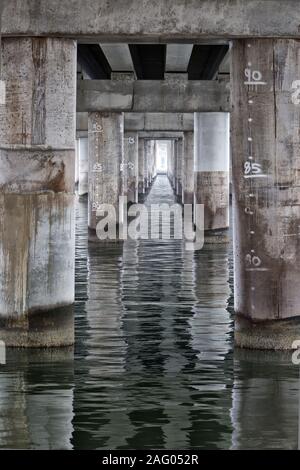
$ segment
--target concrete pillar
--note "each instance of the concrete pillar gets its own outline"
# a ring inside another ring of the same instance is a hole
[[[229,225],[229,113],[194,113],[194,135],[195,155],[194,164],[195,204],[204,204],[204,225],[206,242],[220,242],[227,241],[226,233],[224,237],[224,229],[227,229]]]
[[[154,169],[155,165],[156,147],[156,141],[154,140],[152,140],[151,159],[150,171],[151,177],[151,183],[152,185],[155,175],[155,171]]]
[[[79,139],[76,138],[75,143],[75,181],[74,179],[75,186],[75,190],[78,191],[79,179]]]
[[[176,194],[178,201],[178,202],[182,202],[182,180],[183,160],[183,139],[178,139],[176,142]]]
[[[194,131],[189,131],[184,133],[183,146],[183,164],[182,173],[183,177],[182,186],[182,200],[183,204],[194,204]]]
[[[234,41],[232,52],[233,116],[232,120],[233,190],[235,289],[235,344],[241,347],[259,349],[291,349],[294,339],[300,339],[299,317],[300,307],[299,287],[300,283],[300,187],[299,182],[300,136],[299,92],[297,86],[300,75],[300,44],[298,40],[279,39]]]
[[[96,232],[97,223],[108,214],[101,216],[97,215],[97,210],[101,204],[111,204],[115,209],[115,215],[117,224],[120,222],[119,217],[119,199],[122,189],[122,163],[124,159],[124,117],[123,113],[111,112],[94,112],[89,114],[88,118],[89,180],[89,216],[88,220],[89,234],[89,241],[99,241]]]
[[[153,179],[153,166],[154,154],[155,142],[154,140],[150,140],[150,144],[149,149],[150,153],[149,154],[148,171],[148,175],[150,186],[152,185]]]
[[[155,179],[157,175],[157,166],[158,144],[158,140],[155,140],[154,142],[154,146],[153,163],[153,179]]]
[[[79,164],[78,187],[78,194],[79,196],[84,195],[88,193],[88,164],[89,166],[88,159],[88,138],[84,137],[86,138],[80,138],[79,141]]]
[[[174,139],[173,139],[169,141],[168,142],[167,146],[167,150],[168,170],[168,177],[171,185],[174,189],[174,177],[175,179],[174,170],[174,148],[175,144],[174,143]]]
[[[30,347],[47,347],[73,344],[74,338],[73,318],[74,286],[74,216],[76,67],[76,43],[72,40],[50,38],[3,38],[2,43],[2,79],[6,84],[6,104],[0,107],[0,210],[1,214],[0,237],[0,338],[7,346]]]
[[[174,158],[173,165],[173,172],[174,170],[173,177],[173,188],[176,196],[177,192],[176,193],[177,185],[177,147],[177,140],[179,139],[174,139],[173,142],[173,160]]]
[[[150,187],[152,182],[151,169],[152,159],[153,145],[153,141],[148,139],[145,139],[145,145],[144,158],[145,162],[144,165],[145,165],[144,169],[145,187],[148,191]]]
[[[171,183],[174,190],[175,190],[176,186],[176,165],[175,167],[176,161],[176,153],[177,149],[176,147],[176,143],[175,139],[172,139],[171,144]]]
[[[145,157],[145,148],[144,139],[139,138],[138,141],[138,175],[139,173],[138,180],[138,194],[141,195],[145,194],[145,181],[144,177]]]
[[[124,159],[125,163],[123,171],[123,179],[126,183],[124,188],[123,195],[126,195],[128,203],[138,203],[138,132],[125,132],[124,137]]]

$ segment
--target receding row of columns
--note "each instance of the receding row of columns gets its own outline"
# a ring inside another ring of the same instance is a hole
[[[2,78],[6,85],[6,103],[0,106],[0,206],[1,214],[0,237],[0,338],[9,346],[55,346],[72,344],[74,340],[72,310],[74,299],[74,199],[76,69],[76,42],[67,39],[19,37],[2,39]],[[300,75],[299,55],[300,42],[288,39],[233,40],[232,55],[232,154],[235,281],[236,345],[249,348],[288,349],[299,336],[300,301],[298,285],[300,281],[299,246],[300,233],[299,136],[299,101],[295,84]],[[195,115],[195,133],[186,132],[182,141],[169,141],[168,174],[174,190],[183,203],[205,203],[205,230],[221,230],[228,225],[228,116],[218,113]],[[89,230],[91,238],[95,237],[98,205],[103,202],[117,205],[119,194],[126,194],[130,201],[136,201],[137,193],[145,194],[155,174],[154,145],[150,139],[142,142],[136,134],[125,135],[122,113],[95,113],[89,115]],[[124,178],[124,167],[131,167]]]
[[[153,139],[139,138],[138,132],[123,132],[123,113],[89,113],[89,173],[85,172],[87,157],[87,139],[83,138],[84,142],[79,144],[80,173],[83,167],[83,174],[79,174],[78,195],[83,194],[83,187],[89,193],[90,229],[95,230],[97,223],[95,216],[98,207],[102,204],[112,204],[117,206],[120,195],[126,196],[128,203],[135,203],[143,199],[142,195],[146,194],[156,174],[157,141]],[[211,241],[220,241],[218,235],[228,228],[229,224],[229,117],[228,113],[195,113],[195,132],[184,132],[182,138],[171,139],[166,141],[167,151],[167,173],[178,202],[185,204],[203,204],[205,208],[205,217],[204,222],[207,242],[210,234]],[[87,185],[88,173],[90,183]],[[85,179],[86,183],[81,182]]]

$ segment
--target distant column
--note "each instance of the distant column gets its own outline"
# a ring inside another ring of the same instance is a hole
[[[123,194],[127,196],[128,203],[138,203],[138,132],[125,132],[124,137],[124,166],[123,170],[124,172],[123,179],[126,180],[125,186]]]
[[[89,215],[88,224],[90,241],[100,241],[96,233],[96,228],[98,223],[105,215],[101,216],[96,213],[101,204],[109,204],[114,206],[117,224],[119,223],[119,197],[121,196],[122,184],[121,165],[124,159],[124,118],[123,113],[109,112],[93,112],[88,115],[89,163]]]
[[[139,199],[141,199],[145,193],[145,180],[144,176],[145,160],[145,148],[144,139],[143,139],[139,137],[138,142],[138,175],[139,173],[138,180],[138,189]]]
[[[185,204],[194,204],[194,131],[188,131],[184,132],[183,147],[183,166],[182,173],[183,177],[182,192],[182,202]]]
[[[78,194],[79,196],[83,195],[88,194],[88,165],[89,167],[88,158],[88,138],[80,138],[79,141],[78,151],[79,155],[79,160],[78,183]]]
[[[194,186],[195,200],[195,204],[204,204],[204,225],[206,242],[218,242],[228,241],[227,235],[225,230],[229,227],[229,121],[229,113],[194,113],[195,122],[194,129],[195,150],[194,171],[195,188]]]
[[[183,138],[182,140],[181,138],[177,140],[176,145],[177,149],[176,154],[176,194],[178,201],[178,202],[182,202],[182,183],[183,175],[182,177],[183,165]]]

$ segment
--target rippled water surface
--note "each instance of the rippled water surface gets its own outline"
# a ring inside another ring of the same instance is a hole
[[[238,351],[233,351],[232,286],[232,246],[214,245],[197,252],[186,251],[182,240],[143,240],[92,246],[87,244],[87,204],[84,200],[77,203],[76,277],[76,350],[40,351],[8,351],[6,365],[0,365],[0,448],[118,449],[123,448],[283,448],[288,449],[297,448],[298,430],[298,368],[291,364],[290,354]],[[174,201],[173,195],[166,176],[158,176],[145,204]]]

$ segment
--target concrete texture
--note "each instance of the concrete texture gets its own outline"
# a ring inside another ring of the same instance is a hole
[[[2,41],[2,77],[7,86],[6,104],[0,107],[0,213],[1,217],[0,240],[0,337],[8,346],[28,347],[45,347],[71,345],[74,340],[72,305],[74,301],[74,196],[75,159],[76,46],[73,40],[14,38],[7,38]],[[68,312],[65,320],[58,314],[64,310]]]
[[[111,80],[82,80],[78,81],[77,97],[77,112],[84,112],[101,111],[132,112],[154,112],[158,113],[163,112],[174,113],[230,111],[230,92],[228,83],[210,80],[188,81],[176,77],[172,80],[139,80],[133,81]]]
[[[37,0],[2,0],[4,8],[2,16],[2,31],[4,35],[18,36],[23,35],[34,36],[63,36],[80,38],[94,42],[119,41],[178,42],[185,41],[196,42],[202,38],[271,37],[299,37],[300,13],[297,0],[270,0],[266,1],[256,0],[191,0],[187,2],[180,0],[156,0],[150,6],[148,0],[132,0],[128,1],[116,0],[112,7],[111,3],[103,0],[72,0],[71,6],[69,1],[63,0],[40,0],[37,7]]]
[[[196,204],[204,204],[204,228],[206,232],[206,236],[211,243],[214,230],[223,230],[229,227],[229,113],[195,113],[195,132],[194,136],[195,144],[194,175],[194,191]],[[218,237],[217,242],[220,242],[220,233],[217,232]],[[224,241],[229,241],[225,235]]]
[[[88,134],[89,143],[88,147],[89,151],[89,212],[88,216],[89,238],[90,241],[101,241],[97,238],[96,229],[98,222],[104,217],[97,215],[97,209],[103,204],[110,204],[115,207],[116,215],[118,222],[118,207],[122,189],[122,178],[121,165],[124,161],[124,118],[122,113],[115,113],[89,113],[88,122],[89,129]]]
[[[300,52],[300,42],[291,40],[264,40],[235,41],[232,51],[233,71],[232,81],[234,109],[232,119],[233,191],[235,287],[235,312],[253,323],[266,322],[281,322],[283,335],[286,323],[280,321],[286,319],[299,318],[300,312],[299,284],[300,274],[299,228],[300,224],[300,194],[299,183],[300,139],[298,130],[300,126],[299,108],[293,101],[292,82],[300,76],[300,64],[298,59]],[[244,70],[249,68],[249,63],[253,64],[252,69],[261,72],[260,85],[248,85]],[[257,335],[248,337],[247,347],[256,347]],[[266,327],[260,334],[267,343],[269,334]],[[290,337],[298,338],[298,333],[295,328]],[[238,345],[247,343],[239,339],[239,333],[236,340]],[[277,348],[273,340],[271,348]],[[254,331],[258,332],[259,325]]]

